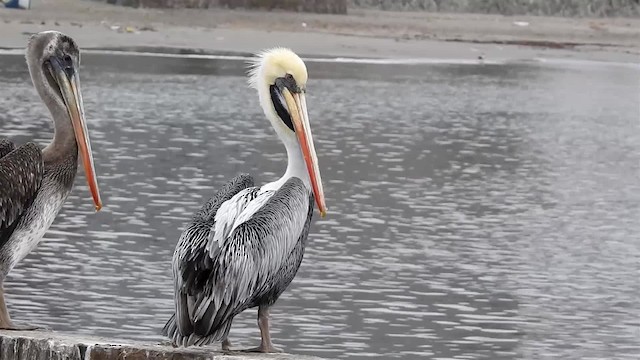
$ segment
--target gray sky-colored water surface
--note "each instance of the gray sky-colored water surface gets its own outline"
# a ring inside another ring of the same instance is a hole
[[[495,359],[634,359],[640,352],[640,113],[638,98],[640,74],[638,67],[600,64],[396,65],[309,63],[308,107],[329,209],[326,219],[314,218],[305,259],[294,282],[272,310],[272,329],[275,342],[289,352],[348,359],[420,359],[424,358]],[[284,149],[261,112],[255,91],[248,89],[242,62],[227,60],[133,57],[94,54],[83,56],[82,91],[105,209],[94,214],[83,173],[78,177],[74,191],[38,249],[13,271],[5,284],[10,310],[14,320],[47,325],[54,330],[154,342],[163,340],[159,332],[173,309],[170,258],[184,223],[221,184],[242,171],[254,175],[258,184],[274,180],[286,169]],[[31,85],[22,56],[2,56],[0,63],[0,134],[21,143],[32,139],[45,146],[53,131],[47,113]],[[253,309],[236,318],[230,337],[236,347],[255,346],[260,340]]]

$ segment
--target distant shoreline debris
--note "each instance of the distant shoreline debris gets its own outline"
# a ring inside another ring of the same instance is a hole
[[[513,15],[568,17],[589,17],[593,18],[614,17],[640,17],[640,0],[625,0],[605,1],[599,0],[567,1],[532,0],[527,1],[515,0],[486,0],[482,1],[472,0],[320,0],[295,0],[282,2],[278,0],[173,0],[97,0],[104,1],[110,4],[140,8],[240,8],[249,9],[280,10],[303,12],[335,14],[347,14],[350,9],[373,9],[387,11],[410,11],[440,13],[453,13]]]

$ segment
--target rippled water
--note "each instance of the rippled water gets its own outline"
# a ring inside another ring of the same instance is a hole
[[[390,66],[309,64],[308,104],[330,212],[325,219],[313,222],[307,254],[296,278],[272,311],[274,340],[289,352],[350,359],[380,358],[539,359],[635,358],[640,351],[640,113],[638,98],[640,71],[633,67],[582,65],[462,65]],[[216,188],[239,172],[251,172],[259,183],[274,180],[285,168],[283,149],[261,113],[255,94],[247,89],[240,63],[157,59],[148,66],[125,57],[86,56],[82,74],[84,99],[105,208],[95,215],[82,174],[73,193],[40,247],[12,272],[7,283],[8,303],[14,319],[48,325],[55,330],[154,341],[163,340],[159,333],[172,309],[170,257],[183,225]],[[44,146],[51,136],[51,124],[30,83],[21,57],[4,57],[0,77],[0,132],[20,142],[34,138]],[[230,336],[235,346],[255,345],[260,339],[252,309],[236,319]]]

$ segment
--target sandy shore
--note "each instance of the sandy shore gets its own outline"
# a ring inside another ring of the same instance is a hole
[[[0,9],[0,48],[23,48],[30,33],[50,29],[66,32],[77,40],[83,49],[139,49],[143,47],[154,47],[166,51],[184,50],[209,53],[224,52],[250,53],[269,46],[287,46],[304,55],[409,59],[444,59],[475,60],[480,57],[486,60],[527,60],[537,58],[557,58],[640,63],[640,19],[568,19],[564,18],[451,14],[407,13],[353,10],[347,16],[270,12],[233,11],[220,9],[200,10],[185,9],[173,10],[139,9],[125,8],[89,1],[67,0],[34,0],[32,9],[28,11]]]

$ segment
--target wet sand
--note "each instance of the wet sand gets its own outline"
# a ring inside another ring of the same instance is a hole
[[[537,58],[572,59],[625,62],[638,62],[640,53],[640,19],[574,19],[543,17],[386,12],[363,10],[351,10],[347,16],[272,12],[235,11],[220,9],[199,10],[189,9],[169,10],[125,8],[89,1],[57,0],[34,0],[32,9],[28,11],[0,9],[0,48],[23,48],[30,33],[50,29],[62,31],[74,37],[84,49],[125,49],[142,50],[150,48],[168,52],[182,51],[212,53],[226,52],[250,53],[269,46],[288,46],[304,55],[406,59],[420,58],[476,60],[528,60]]]

